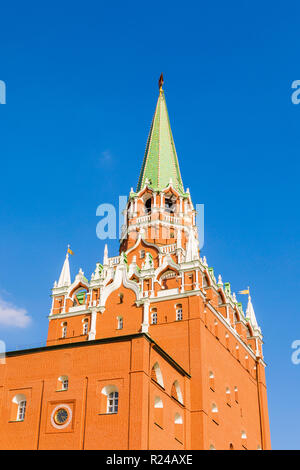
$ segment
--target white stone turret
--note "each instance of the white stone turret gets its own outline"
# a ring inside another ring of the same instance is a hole
[[[69,286],[71,283],[70,271],[69,260],[69,254],[67,253],[59,279],[59,280],[56,287],[58,287]]]
[[[106,243],[104,249],[103,265],[103,266],[107,266],[109,264],[108,259],[108,248]]]
[[[248,303],[246,311],[246,318],[249,319],[250,322],[254,330],[255,331],[259,331],[260,333],[260,329],[257,323],[256,317],[252,303],[250,294],[249,293],[248,299]]]

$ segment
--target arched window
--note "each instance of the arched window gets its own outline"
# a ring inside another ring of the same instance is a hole
[[[119,316],[117,318],[118,323],[117,325],[117,329],[123,329],[123,317]]]
[[[164,388],[163,376],[162,375],[161,370],[159,366],[158,362],[156,362],[153,367],[151,373],[151,379],[158,383],[160,386]]]
[[[65,323],[62,323],[62,338],[66,338],[67,336],[67,322],[63,322]]]
[[[214,413],[218,413],[218,409],[216,404],[214,402],[212,405],[212,412]]]
[[[77,306],[82,305],[84,304],[86,300],[86,296],[88,291],[84,288],[79,288],[73,295],[73,306]]]
[[[88,319],[84,319],[83,322],[83,335],[87,335],[88,333],[88,328],[89,326]]]
[[[146,214],[150,214],[151,212],[152,201],[150,197],[145,203],[145,212]]]
[[[26,405],[26,400],[22,400],[24,401],[20,401],[18,408],[18,415],[17,420],[20,421],[24,420],[25,419]]]
[[[157,324],[157,310],[156,308],[152,308],[151,311],[151,324]]]
[[[13,399],[12,401],[13,405],[12,410],[12,420],[17,421],[24,421],[26,412],[26,406],[27,402],[26,397],[24,394],[17,394]]]
[[[164,426],[163,425],[163,403],[160,397],[159,396],[155,396],[154,403],[154,422],[160,427]]]
[[[230,450],[234,450],[234,447],[232,443],[230,443],[229,448]]]
[[[229,406],[231,406],[231,398],[230,400],[231,395],[230,388],[228,387],[226,387],[226,401]]]
[[[117,413],[118,411],[118,402],[119,398],[118,391],[112,391],[108,396],[107,409],[107,413]]]
[[[172,386],[171,392],[171,396],[181,403],[182,405],[183,403],[183,399],[181,390],[179,382],[176,380],[175,380]]]
[[[64,375],[58,378],[58,390],[68,390],[69,380],[68,381],[68,376]]]
[[[243,439],[247,439],[247,436],[245,431],[242,431],[241,434],[241,438]]]
[[[177,304],[176,307],[176,321],[181,321],[183,318],[182,308],[182,304]]]
[[[113,385],[107,385],[109,386],[105,386],[101,391],[101,393],[105,398],[106,396],[106,404],[103,400],[102,403],[101,410],[103,413],[110,414],[114,414],[118,413],[119,403],[119,394],[117,386]]]
[[[174,213],[175,211],[175,201],[173,202],[172,198],[165,198],[165,211],[170,213]]]
[[[214,392],[215,388],[215,379],[214,374],[211,370],[209,373],[209,385],[212,391],[213,390]]]
[[[176,413],[175,416],[174,420],[175,430],[175,439],[176,439],[182,443],[183,443],[183,421],[182,416],[178,413]]]
[[[156,396],[154,402],[154,408],[163,408],[163,403],[160,397]]]

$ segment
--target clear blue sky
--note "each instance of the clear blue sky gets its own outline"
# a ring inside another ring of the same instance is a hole
[[[291,82],[300,78],[300,55],[299,2],[220,1],[212,2],[133,2],[69,1],[35,2],[1,2],[0,77],[7,84],[7,105],[0,105],[1,200],[0,289],[0,336],[9,347],[40,342],[46,338],[52,284],[59,275],[68,242],[76,254],[71,259],[72,276],[82,267],[89,277],[97,262],[102,260],[104,243],[96,238],[96,207],[103,202],[116,203],[119,195],[127,195],[131,186],[136,186],[150,124],[157,98],[157,82],[160,72],[164,72],[167,103],[185,187],[189,187],[194,203],[205,203],[205,245],[202,253],[225,281],[230,281],[235,292],[250,285],[256,314],[264,334],[272,444],[274,448],[300,448],[299,422],[300,416],[299,405],[300,367],[291,363],[291,342],[300,338],[299,285],[299,185],[300,107],[291,103]],[[17,316],[14,325],[5,325],[5,314]],[[117,254],[117,242],[109,242],[109,255]],[[28,315],[32,319],[24,328],[24,322]]]

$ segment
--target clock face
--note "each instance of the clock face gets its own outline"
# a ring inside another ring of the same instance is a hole
[[[60,425],[64,424],[67,420],[69,416],[68,412],[65,408],[61,408],[57,410],[54,417],[54,420],[56,424]]]

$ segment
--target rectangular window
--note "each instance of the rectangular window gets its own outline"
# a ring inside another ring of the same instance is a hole
[[[176,319],[177,321],[181,321],[183,318],[182,312],[182,308],[180,308],[176,310]]]
[[[24,400],[19,403],[18,412],[17,420],[19,421],[23,421],[25,418],[26,405],[26,401]]]
[[[153,324],[157,324],[157,313],[155,312],[151,314],[151,323]]]
[[[116,391],[115,392],[111,392],[108,396],[107,411],[107,413],[113,414],[111,413],[117,413],[118,411],[118,392]]]
[[[68,388],[68,379],[64,379],[62,382],[62,390],[67,390]]]
[[[118,317],[118,329],[123,329],[123,318],[122,317]]]

